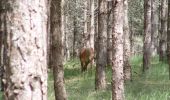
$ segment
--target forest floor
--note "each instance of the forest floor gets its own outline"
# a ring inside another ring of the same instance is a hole
[[[170,85],[168,65],[167,62],[159,62],[158,57],[153,58],[152,61],[152,65],[151,65],[149,70],[144,74],[142,72],[142,56],[135,56],[131,58],[132,72],[132,81],[126,81],[125,84],[125,100],[170,100]],[[111,68],[107,67],[106,69],[107,83],[107,89],[105,90],[99,91],[95,91],[95,68],[91,69],[90,69],[86,72],[82,74],[80,71],[80,65],[79,60],[75,59],[77,60],[72,60],[67,62],[65,65],[65,84],[68,97],[68,100],[111,100]],[[48,84],[48,100],[55,100],[54,97],[53,78],[52,73],[49,73]],[[0,98],[2,97],[2,93],[0,93]]]
[[[132,81],[126,81],[125,84],[125,100],[170,100],[170,86],[169,73],[168,66],[167,62],[159,62],[159,60],[157,56],[152,59],[152,63],[149,70],[144,74],[142,72],[142,56],[135,56],[131,58],[132,72]],[[68,100],[111,100],[111,74],[112,76],[111,68],[107,67],[106,69],[107,83],[107,89],[102,91],[95,91],[95,68],[89,70],[83,74],[80,71],[80,65],[79,60],[74,60],[67,62],[65,65],[65,83],[66,89],[68,96]],[[50,73],[48,82],[49,86],[48,95],[49,100],[54,100],[53,85],[52,76]]]

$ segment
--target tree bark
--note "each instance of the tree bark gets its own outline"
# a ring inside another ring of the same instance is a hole
[[[7,52],[5,64],[6,71],[5,76],[6,80],[5,93],[4,91],[5,96],[5,100],[47,100],[47,37],[47,9],[46,5],[47,1],[45,0],[41,0],[41,2],[36,0],[32,0],[26,2],[22,0],[13,0],[15,1],[7,0],[0,0],[5,2],[1,6],[5,5],[5,27],[4,31],[6,36],[5,43]]]
[[[130,34],[129,29],[128,14],[128,0],[124,0],[124,25],[123,23],[124,27],[123,25],[124,35],[124,48],[123,46],[124,54],[124,79],[126,80],[130,80],[131,78],[131,67],[129,59],[130,61]]]
[[[151,40],[152,44],[151,47],[152,53],[151,51],[151,56],[155,56],[156,55],[158,51],[157,52],[158,48],[158,17],[159,19],[158,14],[158,7],[157,0],[152,0],[151,3],[152,7],[151,8]]]
[[[123,75],[124,77],[123,70],[123,20],[121,19],[124,19],[124,0],[114,0],[113,7],[114,7],[113,12],[113,32],[112,34],[113,38],[112,40],[113,44],[113,48],[112,52],[113,56],[112,61],[112,100],[124,100],[124,80]]]
[[[150,63],[151,59],[151,0],[145,0],[144,3],[144,39],[143,54],[143,72],[144,72],[148,69],[149,69],[150,64],[151,62]]]
[[[113,12],[112,10],[113,6],[112,8],[113,3],[112,5],[113,1],[109,1],[107,4],[107,10],[108,8],[107,14],[108,12],[107,17],[107,66],[111,66],[112,64],[112,30],[113,16]]]
[[[52,56],[52,60],[53,58],[52,62],[53,70],[54,80],[55,96],[56,100],[67,100],[66,89],[65,91],[64,82],[64,74],[63,63],[64,57],[63,44],[62,40],[63,36],[61,28],[62,25],[60,24],[62,23],[61,20],[61,0],[52,0],[51,5],[51,26],[52,42],[52,51],[51,51],[53,55]]]
[[[105,0],[99,0],[99,8],[98,23],[98,45],[97,45],[98,47],[96,53],[97,51],[96,60],[96,70],[95,89],[97,90],[101,89],[105,89],[106,87],[105,69],[105,68],[107,64],[107,46],[106,48],[107,44],[107,1]]]
[[[95,22],[93,21],[95,21],[94,17],[95,19],[94,14],[94,9],[95,11],[94,6],[94,0],[91,0],[91,25],[90,30],[91,28],[90,33],[90,47],[94,49],[94,39],[95,29],[95,25],[94,27]]]
[[[165,58],[167,45],[166,44],[167,36],[166,31],[167,33],[167,0],[161,0],[161,27],[160,34],[159,38],[160,36],[159,47],[159,60],[162,61],[163,61],[164,57]]]
[[[169,67],[169,80],[170,78],[170,0],[168,0],[168,18],[167,31],[167,55]]]

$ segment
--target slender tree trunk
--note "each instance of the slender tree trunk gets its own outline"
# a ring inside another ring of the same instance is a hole
[[[112,29],[113,15],[112,7],[113,3],[112,5],[113,1],[112,0],[107,3],[107,7],[108,11],[106,12],[108,12],[107,17],[107,66],[111,66],[112,64]]]
[[[63,36],[61,28],[62,25],[60,24],[62,23],[61,20],[61,0],[52,0],[51,5],[51,26],[52,42],[52,48],[51,46],[52,51],[51,51],[53,55],[52,56],[53,60],[52,62],[54,78],[54,82],[55,96],[56,100],[65,100],[67,99],[66,92],[64,85],[64,74],[63,63],[64,57],[63,44],[62,40]]]
[[[158,9],[157,0],[152,0],[151,3],[152,7],[151,8],[151,43],[152,41],[151,50],[152,50],[151,55],[154,56],[156,55],[158,51],[157,52],[158,48]]]
[[[70,58],[70,52],[68,44],[68,37],[67,26],[68,20],[68,16],[66,16],[65,19],[65,36],[64,34],[65,38],[65,51],[66,55],[65,53],[66,59],[67,60],[71,59]]]
[[[47,23],[47,61],[48,69],[52,69],[51,64],[51,55],[52,55],[50,51],[52,50],[50,50],[51,48],[51,40],[50,27],[50,10],[51,4],[51,0],[46,0],[48,1],[47,6],[48,11],[47,9],[48,16]]]
[[[3,79],[4,71],[4,61],[3,63],[4,56],[3,58],[4,54],[4,32],[3,27],[4,23],[3,25],[4,20],[4,16],[3,12],[4,12],[2,8],[0,8],[0,90],[3,91],[4,89]]]
[[[113,48],[112,55],[113,53],[112,64],[112,100],[124,100],[124,80],[123,75],[124,77],[123,70],[123,20],[121,19],[124,19],[124,0],[114,0],[113,7],[114,7],[113,12],[113,32],[112,34],[113,38],[112,40],[113,44]]]
[[[96,62],[96,71],[95,88],[96,90],[101,89],[105,89],[106,87],[105,69],[105,68],[107,64],[107,46],[106,48],[107,44],[107,1],[105,0],[99,0],[99,6],[98,25],[99,25],[98,28],[98,44]]]
[[[129,29],[128,14],[128,0],[124,0],[124,25],[123,23],[124,27],[123,25],[124,35],[124,48],[123,46],[124,52],[124,79],[126,80],[130,80],[131,78],[131,67],[129,59],[130,61],[130,36]]]
[[[89,47],[95,48],[94,47],[94,31],[95,33],[94,29],[95,31],[94,24],[94,1],[92,0],[85,0],[84,5],[85,5],[84,14],[84,24],[85,22],[84,27],[84,36],[83,34],[84,41],[84,47],[90,48]]]
[[[134,41],[133,36],[134,38],[133,25],[132,19],[129,15],[130,19],[130,23],[129,27],[130,33],[130,38],[129,36],[130,40],[130,54],[133,55],[134,55]]]
[[[5,100],[47,100],[47,37],[47,9],[46,5],[47,1],[45,0],[41,0],[41,2],[36,0],[32,0],[26,2],[22,0],[0,0],[5,2],[1,6],[5,5],[6,12],[5,15],[5,31],[4,31],[6,36],[5,43],[7,52],[5,65],[6,71],[5,75],[6,81],[6,85],[4,95],[5,93]]]
[[[167,55],[169,67],[169,80],[170,78],[170,0],[168,0],[168,18],[167,31]]]
[[[90,30],[91,28],[90,37],[90,47],[94,49],[94,39],[95,29],[95,25],[94,27],[95,22],[93,21],[95,21],[94,17],[95,19],[94,14],[94,9],[95,11],[94,6],[94,0],[91,0],[91,26]]]
[[[166,51],[166,45],[167,47],[166,43],[167,37],[166,31],[167,33],[167,6],[166,8],[167,4],[167,0],[162,0],[161,3],[161,27],[160,34],[159,49],[159,60],[162,61],[163,61],[164,57],[165,59]]]
[[[143,54],[143,72],[144,72],[148,69],[149,69],[150,64],[151,62],[150,63],[151,59],[151,0],[145,0],[144,3],[144,39]]]

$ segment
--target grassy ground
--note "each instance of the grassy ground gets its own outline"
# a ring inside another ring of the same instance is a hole
[[[159,62],[158,57],[153,58],[151,68],[144,75],[142,72],[142,57],[140,56],[135,56],[131,59],[132,71],[132,76],[133,80],[125,82],[125,96],[126,100],[170,100],[170,82],[168,76],[168,66],[166,62]],[[107,68],[106,70],[107,78],[107,83],[108,85],[106,90],[100,91],[95,91],[94,87],[95,79],[95,72],[94,68],[83,74],[80,73],[80,65],[79,63],[77,64],[78,61],[71,61],[66,64],[65,65],[65,78],[66,88],[68,95],[68,100],[111,100],[111,68]],[[53,85],[51,81],[49,81],[49,100],[54,100],[53,88],[52,84]],[[51,74],[49,80],[53,80],[51,78]]]
[[[153,58],[151,67],[150,68],[145,74],[142,74],[142,57],[140,56],[135,56],[131,59],[132,71],[132,76],[133,80],[125,82],[125,96],[126,100],[170,100],[170,83],[168,75],[168,66],[166,62],[160,62],[158,61],[158,57]],[[111,100],[111,83],[110,85],[111,79],[111,68],[107,68],[106,70],[107,80],[107,89],[102,91],[95,91],[94,87],[95,79],[95,68],[92,69],[85,73],[84,74],[80,73],[80,65],[78,60],[74,60],[67,62],[65,65],[65,84],[68,96],[68,100]],[[51,73],[49,73],[48,84],[48,100],[54,100],[53,82],[53,78]],[[1,97],[1,92],[0,94],[0,99]]]

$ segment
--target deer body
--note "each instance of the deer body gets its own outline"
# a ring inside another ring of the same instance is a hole
[[[81,67],[81,71],[83,72],[87,70],[87,67],[90,62],[91,64],[92,65],[94,57],[94,49],[92,48],[82,48],[80,52],[79,59],[80,57]]]

